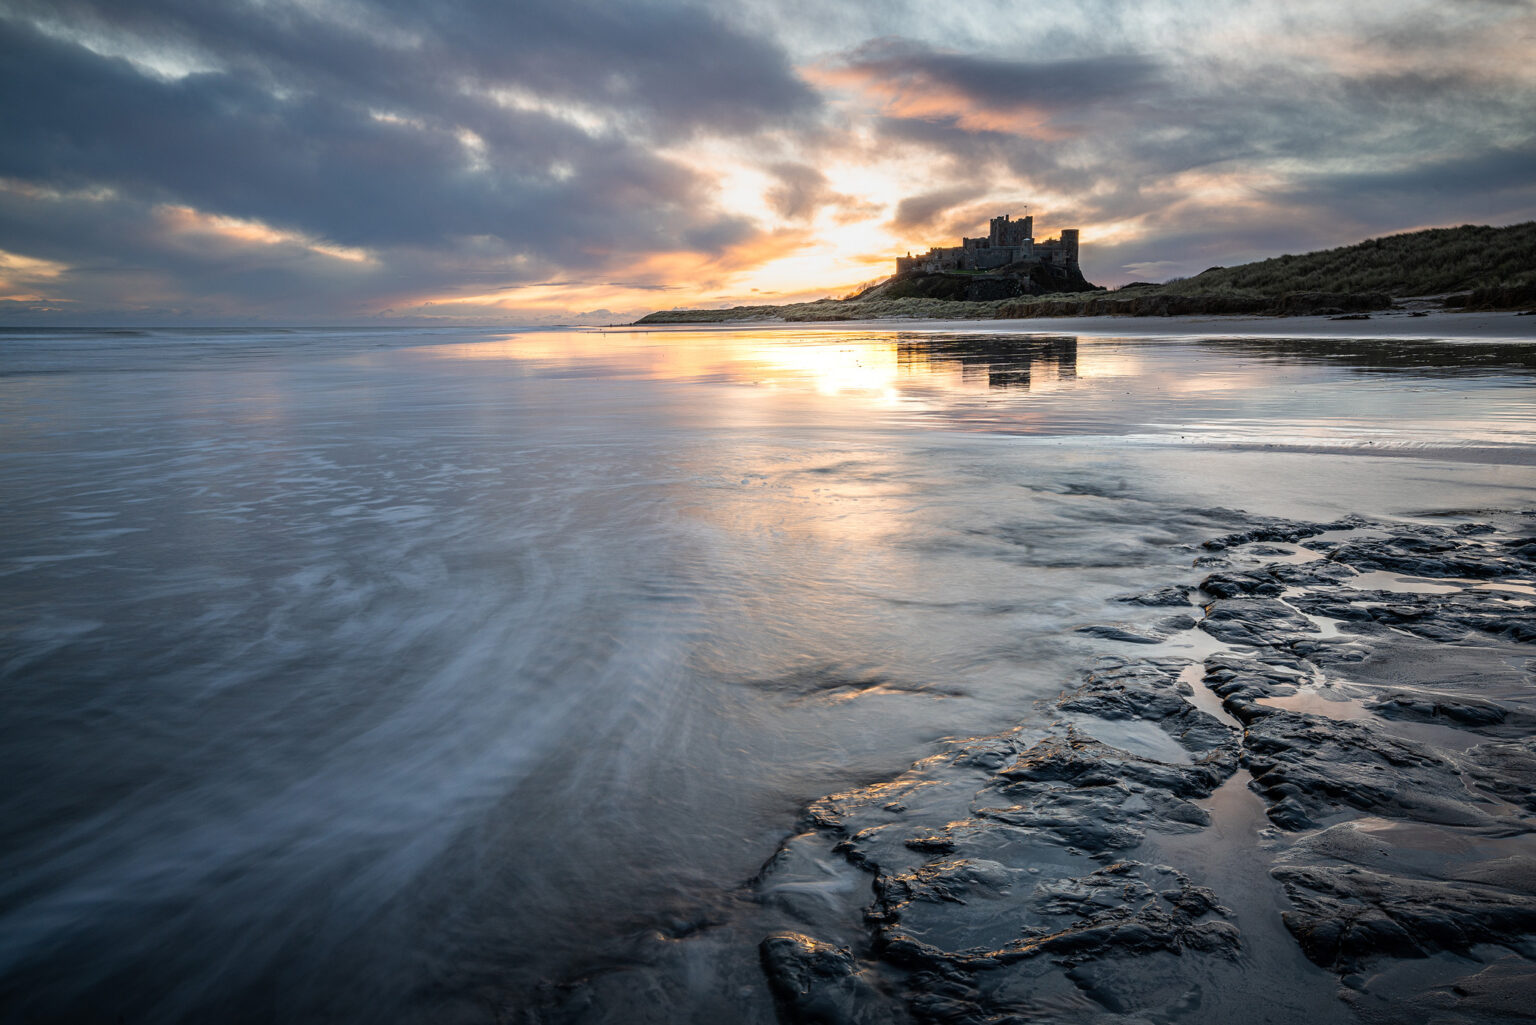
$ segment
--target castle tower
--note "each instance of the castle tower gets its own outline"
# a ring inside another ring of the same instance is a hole
[[[1008,214],[990,219],[989,228],[988,245],[995,247],[1017,247],[1023,245],[1025,241],[1033,237],[1033,219],[1031,214],[1016,221],[1011,219]]]
[[[1066,262],[1069,266],[1076,266],[1078,262],[1079,236],[1079,229],[1063,229],[1060,234],[1060,247]]]

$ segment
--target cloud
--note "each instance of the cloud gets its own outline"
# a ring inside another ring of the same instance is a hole
[[[699,177],[627,140],[592,136],[545,113],[466,106],[457,122],[436,115],[415,119],[377,117],[363,97],[313,91],[277,96],[255,81],[226,72],[201,72],[168,83],[138,74],[122,59],[108,59],[12,25],[0,25],[0,113],[8,127],[0,152],[0,174],[25,180],[105,185],[134,194],[258,220],[354,246],[437,245],[462,237],[491,235],[515,250],[538,248],[563,263],[586,254],[595,239],[622,252],[677,243],[683,236],[717,246],[737,241],[742,225],[710,215]],[[474,133],[482,152],[466,153],[465,130]]]
[[[703,132],[728,135],[787,125],[815,114],[819,101],[771,42],[739,31],[705,11],[679,7],[570,3],[438,4],[422,19],[411,5],[139,3],[124,5],[62,1],[57,4],[12,3],[0,11],[0,177],[31,186],[111,194],[112,202],[69,199],[72,217],[10,226],[27,236],[28,254],[101,268],[102,243],[122,267],[184,281],[188,293],[209,283],[195,260],[179,268],[167,234],[145,211],[168,206],[247,224],[247,243],[288,236],[321,247],[366,254],[380,266],[353,297],[389,289],[402,272],[429,268],[428,287],[448,269],[475,279],[544,276],[559,269],[616,270],[656,252],[727,253],[751,242],[762,230],[748,219],[715,206],[710,176],[655,154],[657,145]],[[242,265],[249,299],[305,261],[267,245],[246,245]],[[82,220],[110,225],[149,218],[133,232],[105,238]]]
[[[1047,60],[1028,60],[945,52],[903,39],[879,39],[862,45],[835,62],[817,69],[812,76],[826,86],[859,91],[878,105],[887,117],[952,123],[968,131],[1001,131],[1051,138],[1072,134],[1083,111],[1101,102],[1130,97],[1156,83],[1160,73],[1158,61],[1143,54],[1123,54]]]
[[[747,132],[794,119],[817,107],[818,98],[790,69],[786,54],[773,41],[731,25],[704,5],[645,2],[612,4],[591,0],[523,0],[507,4],[444,0],[425,6],[400,0],[335,0],[314,3],[280,0],[259,4],[210,4],[189,0],[143,0],[130,4],[88,0],[12,0],[6,5],[38,24],[71,27],[68,35],[89,43],[108,38],[119,52],[178,52],[236,76],[287,90],[315,89],[343,98],[441,111],[480,90],[511,89],[551,101],[586,105],[631,121],[628,127],[657,137],[696,129]]]
[[[902,39],[880,39],[867,43],[848,54],[840,73],[846,80],[885,90],[940,90],[981,107],[1000,111],[1020,107],[1060,110],[1077,108],[1092,102],[1123,97],[1153,84],[1159,76],[1160,62],[1143,54],[1124,54],[1044,60],[1017,59],[939,51]]]
[[[404,0],[134,0],[0,0],[0,273],[14,301],[321,318],[457,302],[499,310],[515,296],[572,296],[570,310],[618,309],[665,288],[669,299],[834,288],[871,272],[862,260],[889,247],[953,240],[1028,202],[1043,228],[1083,227],[1084,255],[1109,282],[1138,268],[1206,266],[1432,224],[1530,219],[1536,206],[1526,170],[1536,152],[1536,69],[1526,56],[1536,39],[1529,3],[1299,0],[1288,5],[1088,1],[1017,15],[1003,0],[977,0],[939,18],[915,0],[819,7],[806,0],[753,0],[734,8],[681,0],[407,4]]]
[[[1531,172],[1536,166],[1536,139],[1511,147],[1496,146],[1428,162],[1408,164],[1389,169],[1299,175],[1290,189],[1293,197],[1309,201],[1340,194],[1349,194],[1361,199],[1374,199],[1398,207],[1404,200],[1430,203],[1443,196],[1473,193],[1485,199],[1513,192],[1528,202],[1536,192],[1536,177]]]
[[[803,220],[813,215],[817,208],[837,198],[823,172],[804,164],[783,161],[770,167],[778,183],[770,188],[765,197],[770,207],[781,217],[791,220]]]
[[[954,187],[904,198],[898,204],[890,224],[892,231],[902,234],[909,234],[935,229],[944,216],[961,204],[976,198],[977,190],[972,187]]]
[[[1453,17],[1443,12],[1416,19],[1373,4],[1316,19],[1303,10],[1282,25],[1271,17],[1200,24],[1198,7],[1181,20],[1150,4],[1140,17],[1083,19],[1079,25],[1052,15],[1039,27],[1063,59],[1037,60],[1044,46],[1019,45],[1015,56],[1000,56],[1005,39],[981,52],[960,52],[931,40],[876,40],[821,63],[812,75],[820,85],[877,110],[875,146],[904,151],[950,185],[909,193],[889,225],[894,232],[916,230],[940,241],[965,234],[976,215],[1007,210],[1000,196],[1030,202],[1048,226],[1081,225],[1085,257],[1111,283],[1154,265],[1196,270],[1217,263],[1351,242],[1365,235],[1476,219],[1507,223],[1536,215],[1536,192],[1527,170],[1536,147],[1536,75],[1510,56],[1500,34],[1519,36],[1514,8],[1485,5]],[[1143,46],[1162,46],[1154,55],[1125,49],[1139,27]]]

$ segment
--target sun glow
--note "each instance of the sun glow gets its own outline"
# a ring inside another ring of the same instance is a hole
[[[680,332],[644,333],[585,332],[550,334],[535,332],[483,342],[425,347],[418,351],[435,358],[478,360],[565,361],[578,354],[584,358],[602,358],[620,351],[631,364],[631,372],[662,379],[694,378],[770,387],[782,385],[807,386],[823,396],[860,396],[894,402],[900,398],[899,379],[905,372],[893,337],[851,339],[828,332],[798,332],[792,337],[766,339],[761,332]]]

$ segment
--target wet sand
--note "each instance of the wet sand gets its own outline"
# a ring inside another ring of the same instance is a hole
[[[1516,634],[1530,585],[1503,564],[1536,502],[1535,346],[1429,334],[1409,344],[1350,338],[1203,332],[1145,337],[1130,320],[1108,334],[1061,334],[1051,322],[592,332],[149,332],[9,337],[0,357],[0,412],[12,428],[3,457],[8,720],[0,745],[8,839],[0,864],[0,1017],[14,1020],[749,1023],[813,1017],[793,986],[861,1021],[1039,1018],[1106,1023],[1359,1020],[1347,998],[1391,1021],[1420,1006],[1491,1016],[1526,970],[1519,876],[1530,834],[1520,816],[1531,645]],[[1321,776],[1297,751],[1327,753]]]

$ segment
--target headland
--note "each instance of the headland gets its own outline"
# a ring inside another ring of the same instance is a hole
[[[1468,226],[1420,231],[1367,240],[1357,245],[1299,255],[1287,255],[1233,267],[1213,267],[1193,277],[1160,283],[1132,282],[1111,290],[1089,285],[1079,267],[1079,231],[1063,228],[1058,239],[1035,241],[1031,216],[1015,221],[1005,215],[992,220],[988,236],[963,239],[959,247],[937,247],[920,256],[898,257],[893,276],[845,298],[801,303],[658,311],[639,319],[638,325],[749,322],[838,322],[900,318],[974,321],[1074,317],[1174,317],[1178,316],[1341,317],[1362,320],[1393,312],[1415,317],[1454,311],[1525,311],[1536,307],[1536,221],[1507,227]]]

